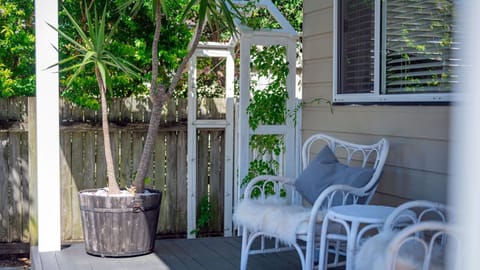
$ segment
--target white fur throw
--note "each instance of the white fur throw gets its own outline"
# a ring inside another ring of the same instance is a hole
[[[386,230],[368,239],[361,247],[355,258],[355,270],[385,270],[391,268],[386,268],[386,253],[390,242],[396,233],[389,230]],[[401,247],[399,251],[394,270],[419,270],[423,269],[424,257],[424,250],[420,243],[416,241],[406,241]],[[443,269],[442,256],[442,252],[440,247],[434,245],[429,270],[439,270]]]
[[[306,233],[305,226],[308,222],[311,210],[311,208],[299,206],[300,205],[287,205],[285,200],[271,197],[264,200],[245,199],[240,202],[235,211],[233,218],[234,223],[239,226],[245,226],[249,231],[254,232],[262,231],[275,236],[285,243],[291,244],[296,242],[296,234],[299,233],[300,227],[303,227],[302,233]],[[323,218],[323,213],[320,213],[317,221],[321,221]]]

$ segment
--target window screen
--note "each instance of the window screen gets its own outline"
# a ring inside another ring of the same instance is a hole
[[[453,39],[453,5],[451,1],[445,0],[426,0],[422,1],[410,0],[392,0],[384,2],[383,11],[386,15],[384,24],[385,48],[386,48],[383,84],[385,94],[446,92],[450,91],[452,80],[452,71],[455,61],[452,57]]]
[[[369,93],[373,91],[374,81],[374,14],[375,7],[373,1],[348,0],[339,2],[341,15],[340,16],[339,26],[342,30],[339,35],[341,48],[340,52],[339,67],[338,73],[339,77],[339,93]]]

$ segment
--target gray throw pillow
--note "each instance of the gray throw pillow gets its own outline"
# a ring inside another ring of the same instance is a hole
[[[296,190],[310,203],[313,204],[322,191],[331,185],[338,184],[343,184],[357,187],[361,187],[367,184],[374,172],[374,168],[366,168],[347,166],[339,162],[335,155],[329,147],[325,146],[310,163],[300,176],[296,179],[295,186]]]

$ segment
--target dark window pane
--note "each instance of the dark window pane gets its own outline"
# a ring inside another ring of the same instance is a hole
[[[339,83],[337,93],[341,94],[354,93],[369,93],[373,92],[374,86],[374,1],[343,0],[345,1],[339,1],[340,12],[339,21],[339,50],[338,81]]]

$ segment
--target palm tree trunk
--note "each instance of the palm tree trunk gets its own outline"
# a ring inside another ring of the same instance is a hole
[[[173,94],[173,92],[177,86],[178,83],[181,78],[181,76],[185,69],[190,59],[193,55],[195,51],[199,44],[201,35],[205,26],[206,21],[199,21],[196,27],[194,35],[192,38],[192,41],[189,47],[188,53],[187,54],[183,59],[176,72],[168,89],[167,93],[171,95]]]
[[[147,173],[151,158],[156,137],[161,119],[161,110],[168,97],[166,96],[164,87],[157,87],[158,67],[158,44],[160,39],[161,25],[161,4],[157,2],[155,14],[155,30],[152,45],[152,79],[150,89],[150,98],[152,102],[152,110],[150,118],[149,126],[145,143],[140,161],[138,165],[137,171],[134,182],[135,184],[136,192],[140,193],[144,193],[146,173]]]
[[[109,127],[108,120],[108,113],[106,97],[106,87],[99,72],[98,68],[95,69],[97,81],[99,86],[101,99],[102,126],[104,141],[104,149],[107,168],[107,178],[108,182],[109,194],[119,194],[120,190],[117,182],[116,181],[111,148]]]
[[[205,21],[199,21],[197,25],[191,45],[187,54],[182,60],[167,91],[164,86],[157,86],[158,68],[158,43],[160,38],[161,22],[161,9],[160,4],[157,4],[156,13],[156,24],[152,48],[152,79],[150,91],[150,96],[152,103],[152,112],[146,139],[141,159],[138,166],[135,181],[136,192],[143,193],[145,185],[144,182],[150,161],[161,118],[161,110],[166,101],[171,97],[180,79],[182,74],[186,67],[188,62],[193,55],[199,43],[201,34],[205,26]]]

